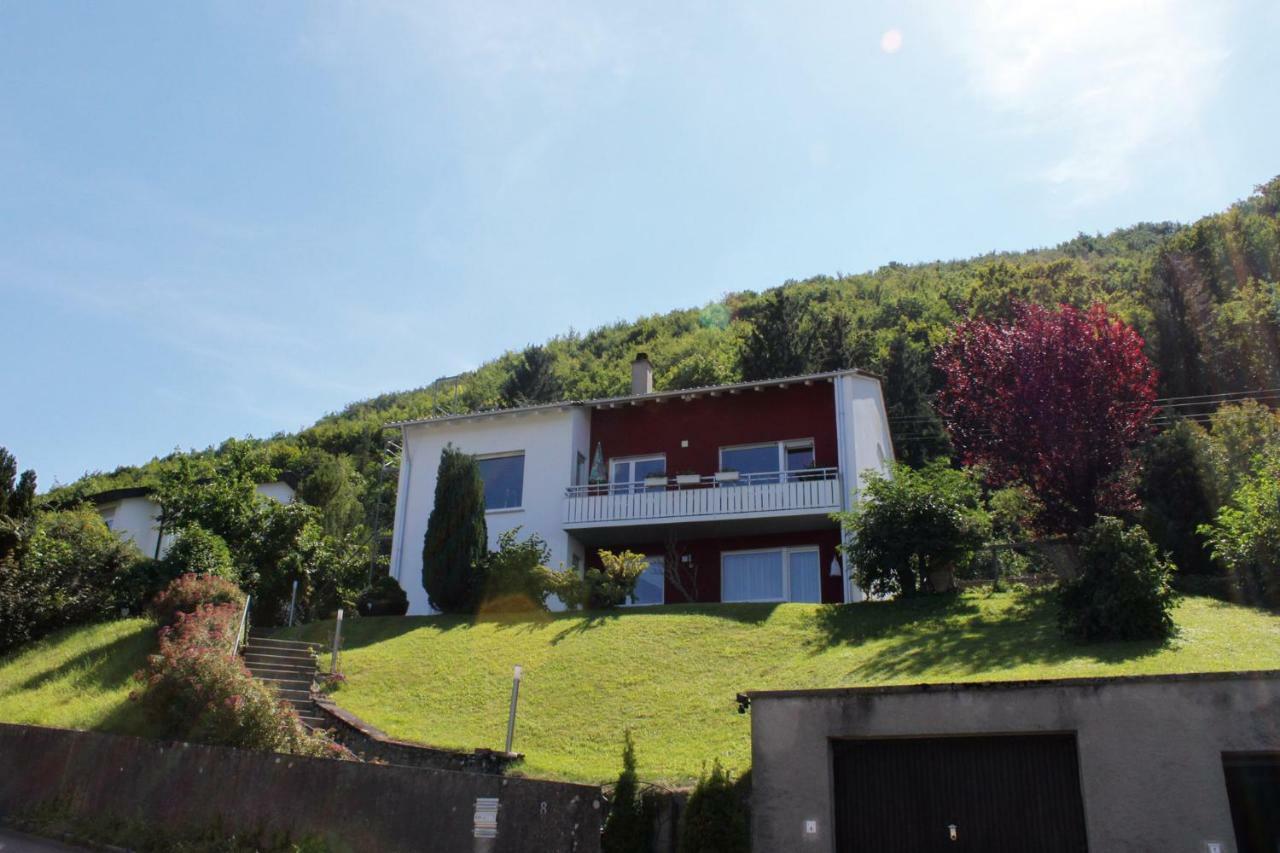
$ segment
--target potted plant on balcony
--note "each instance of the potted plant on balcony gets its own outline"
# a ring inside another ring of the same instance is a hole
[[[700,484],[701,477],[697,472],[689,471],[684,471],[676,475],[676,482],[678,486],[691,486]]]
[[[652,489],[665,488],[667,481],[667,475],[665,471],[661,471],[648,474],[644,477],[644,485],[646,489]]]
[[[740,473],[735,469],[727,468],[716,472],[714,476],[716,483],[736,483],[740,478]]]

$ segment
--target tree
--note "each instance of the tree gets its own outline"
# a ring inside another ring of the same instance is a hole
[[[623,769],[615,785],[609,811],[600,841],[601,853],[648,853],[650,846],[651,825],[644,810],[638,787],[635,752],[631,731],[626,729],[623,756]]]
[[[1212,520],[1220,504],[1209,446],[1210,441],[1204,430],[1193,422],[1184,420],[1161,432],[1144,445],[1139,453],[1141,474],[1137,492],[1143,504],[1142,523],[1159,548],[1170,553],[1177,568],[1184,573],[1209,573],[1214,571],[1208,548],[1198,528]]]
[[[1214,555],[1227,569],[1248,599],[1261,600],[1273,606],[1280,603],[1280,454],[1276,454],[1260,467],[1257,474],[1242,483],[1231,497],[1230,503],[1222,508],[1213,523],[1200,526],[1200,533],[1206,537]]]
[[[433,507],[429,517],[423,552],[423,584],[433,608],[448,613],[473,611],[484,589],[483,569],[487,555],[487,535],[483,484],[475,458],[448,444],[442,451],[437,477]]]
[[[751,847],[747,798],[716,759],[710,774],[701,778],[688,800],[680,821],[678,853],[748,853]]]
[[[31,470],[24,471],[15,483],[17,472],[17,460],[5,447],[0,447],[0,560],[16,547],[23,535],[23,528],[33,514],[36,489],[36,473]]]
[[[0,515],[18,521],[29,517],[33,509],[36,490],[36,473],[31,470],[23,471],[19,478],[16,459],[5,447],[0,447]]]
[[[326,534],[339,538],[358,531],[364,523],[365,513],[361,500],[363,489],[362,478],[349,456],[325,454],[299,485],[299,495],[304,501],[320,510],[321,525]]]
[[[804,374],[809,369],[810,351],[808,328],[803,303],[781,288],[770,291],[757,305],[743,312],[743,318],[749,322],[749,328],[740,353],[740,367],[743,380],[757,380]]]
[[[949,444],[941,419],[929,400],[931,380],[927,358],[904,334],[897,334],[891,339],[884,368],[884,392],[887,416],[891,426],[896,458],[913,467],[919,467],[931,459],[949,455]]]
[[[1218,476],[1218,489],[1224,498],[1233,494],[1242,483],[1252,478],[1270,455],[1280,449],[1280,414],[1253,400],[1222,406],[1210,416],[1209,450]]]
[[[555,355],[545,347],[534,345],[525,348],[516,359],[509,375],[501,387],[502,402],[507,406],[522,406],[553,402],[563,399],[563,386],[555,371]]]
[[[230,550],[222,538],[206,530],[198,524],[192,523],[182,528],[162,560],[168,577],[176,578],[184,574],[214,575],[235,583],[240,579],[233,563]]]
[[[912,596],[929,590],[929,574],[939,571],[949,572],[970,558],[988,537],[989,522],[977,483],[967,471],[951,469],[940,460],[917,470],[898,463],[888,477],[872,470],[865,475],[862,497],[853,511],[834,514],[849,534],[843,549],[855,570],[858,586],[875,596]]]
[[[1063,305],[1054,310],[1023,303],[1015,308],[1012,321],[969,320],[958,325],[936,354],[935,362],[946,378],[938,405],[952,440],[965,464],[981,464],[996,485],[1020,481],[1029,486],[1044,505],[1041,524],[1052,532],[1072,533],[1090,524],[1099,513],[1133,508],[1131,450],[1147,435],[1154,410],[1156,376],[1143,350],[1143,340],[1135,330],[1097,305],[1085,310]]]

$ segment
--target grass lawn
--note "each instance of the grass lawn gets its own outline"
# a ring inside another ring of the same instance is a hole
[[[591,614],[562,614],[472,620],[448,617],[354,619],[346,623],[343,662],[347,682],[338,688],[334,700],[395,737],[441,746],[502,748],[513,664],[525,666],[515,747],[526,755],[526,774],[595,782],[617,777],[624,728],[633,728],[641,777],[650,781],[688,782],[715,758],[736,771],[750,764],[749,717],[737,714],[735,695],[742,690],[828,687],[867,684],[1022,679],[1280,668],[1280,616],[1204,598],[1184,598],[1177,607],[1178,637],[1166,644],[1146,642],[1077,646],[1059,637],[1052,603],[1041,594],[971,592],[959,596],[839,607],[814,605],[682,605]],[[291,630],[288,635],[326,643],[332,635],[331,621]]]
[[[66,629],[0,659],[0,721],[145,735],[149,728],[137,704],[129,701],[131,675],[143,665],[155,642],[154,623],[145,619],[131,619]]]

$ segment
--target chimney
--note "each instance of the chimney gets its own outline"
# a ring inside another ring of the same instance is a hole
[[[653,377],[652,365],[646,353],[639,352],[632,364],[632,375],[631,392],[633,396],[645,395],[653,393]]]

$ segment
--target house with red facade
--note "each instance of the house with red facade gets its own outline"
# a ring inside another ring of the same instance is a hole
[[[537,533],[549,545],[552,566],[579,571],[598,562],[600,549],[637,551],[650,561],[630,604],[657,605],[690,601],[843,602],[862,598],[837,550],[842,533],[831,513],[853,507],[865,470],[885,470],[894,456],[879,379],[856,369],[677,391],[653,392],[651,363],[642,353],[632,365],[632,393],[623,397],[566,402],[401,422],[402,454],[390,570],[409,596],[411,615],[432,612],[421,582],[423,546],[442,449],[449,443],[476,456],[485,487],[486,519],[492,548],[501,532],[520,527],[522,536]]]

